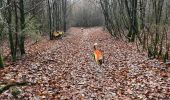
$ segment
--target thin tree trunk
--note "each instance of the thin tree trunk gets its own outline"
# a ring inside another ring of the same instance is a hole
[[[24,44],[25,40],[25,31],[24,33],[25,26],[25,22],[24,9],[24,1],[22,0],[20,0],[19,4],[20,6],[20,18],[21,28],[20,41],[20,49],[21,55],[24,55],[25,53],[25,48]]]
[[[3,58],[1,54],[2,53],[0,49],[0,68],[3,68],[4,67]],[[2,1],[0,1],[0,9],[2,7]],[[0,32],[0,39],[2,39],[2,36]],[[1,15],[1,12],[0,12]],[[1,43],[0,44],[1,45]],[[1,42],[1,41],[0,41]],[[0,48],[1,49],[1,48]]]
[[[66,26],[67,28],[66,24],[66,20],[67,8],[67,0],[62,0],[63,10],[63,29],[65,33],[66,31]]]
[[[0,68],[3,68],[4,66],[2,55],[0,53]]]
[[[19,46],[18,31],[19,33],[18,28],[19,30],[18,25],[18,14],[16,1],[14,1],[15,15],[15,55],[17,55],[17,50]]]
[[[54,39],[53,38],[52,33],[52,22],[51,13],[50,0],[48,0],[48,6],[49,18],[49,25],[50,31],[49,36],[50,34],[50,40]]]
[[[137,8],[138,2],[137,1],[139,0],[132,0],[132,2],[130,2],[130,5],[127,0],[125,0],[125,4],[127,11],[129,19],[130,24],[129,35],[128,33],[129,40],[130,42],[134,42],[136,37],[136,35],[141,43],[141,39],[140,39],[138,27],[139,27],[138,23],[137,14]]]
[[[56,1],[56,9],[55,13],[56,21],[55,19],[56,23],[56,31],[60,30],[59,29],[59,24],[60,22],[59,21],[60,17],[59,19],[60,15],[59,13],[60,13],[59,9],[60,5],[59,1]]]

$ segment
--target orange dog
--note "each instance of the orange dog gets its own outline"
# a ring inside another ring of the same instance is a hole
[[[93,55],[95,60],[97,64],[102,65],[104,62],[103,55],[101,51],[97,49],[97,43],[95,43],[94,46],[94,51]]]

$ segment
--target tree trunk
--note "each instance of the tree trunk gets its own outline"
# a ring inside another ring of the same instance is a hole
[[[63,29],[65,33],[66,31],[66,26],[67,28],[66,23],[67,25],[66,20],[67,8],[67,0],[62,0],[62,5],[63,9],[62,7],[63,11]]]
[[[164,0],[154,0],[152,1],[153,9],[153,13],[155,17],[154,20],[155,18],[155,25],[156,23],[155,29],[156,27],[155,31],[156,30],[155,34],[155,38],[154,41],[152,41],[154,44],[154,48],[153,46],[154,50],[153,52],[154,54],[154,58],[158,57],[159,56],[159,47],[158,49],[159,42],[162,46],[161,42],[164,40],[161,40],[160,36],[161,38],[161,34],[162,36],[164,35],[160,33],[162,32],[160,32],[160,28],[161,26],[160,25],[161,21],[162,13],[164,2]],[[160,48],[161,50],[162,48],[163,47]]]
[[[19,32],[18,29],[19,29],[18,26],[18,14],[16,1],[14,1],[15,15],[15,54],[17,57],[17,53],[19,45],[18,32]]]
[[[0,68],[3,68],[4,66],[2,55],[0,53]]]
[[[1,8],[3,3],[2,2],[4,1],[1,0],[0,3],[0,8]]]
[[[49,22],[50,34],[49,32],[50,40],[54,39],[53,38],[52,33],[52,22],[51,13],[50,0],[48,0],[48,6],[49,18]]]
[[[25,31],[24,33],[25,25],[25,20],[24,7],[24,1],[22,0],[20,0],[19,4],[20,6],[20,16],[21,30],[20,38],[20,42],[19,46],[20,44],[20,49],[21,55],[24,55],[25,53],[25,48],[24,44],[25,40]]]
[[[11,6],[9,6],[7,11],[8,13],[7,21],[8,25],[8,35],[9,39],[10,47],[12,58],[13,61],[16,61],[16,56],[14,52],[15,52],[14,44],[12,30],[12,25],[11,27],[12,21],[12,16],[11,9],[12,11]],[[7,0],[7,4],[9,5],[12,3],[10,1],[12,0]]]
[[[59,2],[57,0],[55,5],[56,7],[55,15],[56,19],[55,21],[56,23],[55,22],[56,26],[56,31],[60,30],[59,29]]]
[[[133,1],[129,3],[127,2],[129,1],[125,0],[125,4],[129,19],[130,25],[128,37],[130,42],[134,42],[136,37],[136,35],[139,39],[140,42],[141,40],[139,34],[138,26],[139,28],[138,24],[137,13],[137,8],[138,2],[137,1],[139,0],[131,0]]]
[[[0,50],[0,68],[3,68],[4,67],[4,64],[3,64],[3,59],[1,54],[1,50]],[[2,1],[0,1],[0,9],[2,7]],[[1,33],[0,33],[0,39],[2,39],[2,37],[1,37]],[[1,15],[1,12],[0,12]],[[1,45],[1,43],[0,44]],[[1,42],[1,41],[0,41]]]

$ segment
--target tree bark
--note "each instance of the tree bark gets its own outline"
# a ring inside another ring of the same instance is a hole
[[[9,6],[7,10],[8,15],[7,16],[8,30],[8,35],[10,44],[10,48],[13,62],[14,61],[16,61],[16,56],[14,52],[15,52],[14,42],[13,39],[12,28],[11,23],[12,25],[12,14],[11,9],[12,11],[11,6]],[[11,5],[11,0],[7,0],[7,4],[10,5]]]
[[[48,12],[49,16],[49,22],[50,34],[49,32],[50,40],[54,39],[53,38],[52,33],[52,18],[51,13],[50,0],[48,0],[48,10],[49,14]]]
[[[128,36],[130,42],[134,42],[136,37],[136,35],[139,39],[140,42],[141,40],[139,34],[138,26],[139,28],[137,17],[138,19],[137,14],[137,10],[138,0],[132,0],[132,2],[127,2],[129,1],[125,0],[125,4],[127,11],[129,19],[130,25]]]
[[[4,67],[3,58],[1,54],[1,50],[0,50],[0,68],[3,68]],[[2,7],[2,1],[0,1],[0,9]],[[1,37],[1,33],[0,33],[0,40],[2,37]],[[1,12],[0,12],[1,15]],[[1,46],[1,43],[0,43]],[[2,42],[0,41],[0,42]],[[0,49],[1,49],[1,48]]]
[[[24,33],[25,25],[25,20],[24,7],[24,0],[20,0],[19,4],[20,6],[20,20],[21,28],[20,41],[20,49],[21,55],[24,55],[25,53],[25,48],[24,43],[25,45],[24,41],[25,43],[25,31]]]
[[[18,35],[19,30],[17,29],[19,29],[18,25],[19,27],[18,22],[18,17],[17,4],[15,0],[14,2],[14,6],[15,10],[14,8],[15,12],[15,55],[17,55],[17,51],[19,46],[19,42]]]
[[[2,55],[0,53],[0,68],[3,68],[4,66]]]
[[[63,9],[62,7],[63,11],[63,29],[65,33],[66,31],[66,26],[67,28],[66,23],[67,25],[66,20],[67,8],[67,0],[62,0],[62,5]]]

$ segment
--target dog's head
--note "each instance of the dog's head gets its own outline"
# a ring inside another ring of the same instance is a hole
[[[99,44],[95,43],[94,44],[94,50],[98,49],[97,48],[97,45]]]

